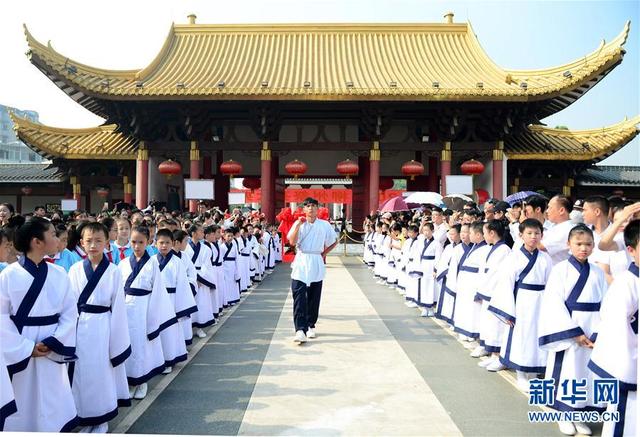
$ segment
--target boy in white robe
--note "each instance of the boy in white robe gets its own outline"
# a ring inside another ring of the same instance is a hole
[[[378,279],[377,283],[385,286],[387,278],[388,259],[391,249],[391,238],[389,234],[389,228],[386,223],[382,223],[381,228],[381,232],[376,243],[376,255],[374,273]]]
[[[235,232],[235,228],[227,228],[224,233],[224,243],[221,247],[222,257],[222,264],[224,275],[223,284],[223,288],[225,291],[225,298],[231,307],[240,301],[240,289],[238,284],[239,280],[238,261],[238,251],[234,236]]]
[[[458,265],[458,274],[455,287],[456,297],[454,316],[454,332],[458,333],[460,340],[468,342],[467,348],[477,347],[473,342],[479,338],[479,323],[482,306],[482,301],[477,295],[479,280],[484,270],[484,264],[490,248],[483,239],[483,222],[475,222],[470,225],[470,238],[473,245],[465,258]]]
[[[197,292],[197,276],[195,267],[191,261],[190,257],[185,254],[184,252],[188,244],[188,237],[187,233],[181,230],[177,230],[173,232],[174,240],[174,244],[173,249],[176,255],[183,263],[187,277],[189,288],[194,300],[194,306],[195,304],[195,296]],[[188,316],[182,317],[177,321],[181,325],[186,346],[192,345],[193,330],[192,329],[192,313]],[[194,313],[197,312],[197,306],[196,304]]]
[[[489,305],[489,311],[493,312],[498,318],[508,325],[508,333],[504,335],[500,353],[500,363],[487,365],[487,370],[492,371],[502,370],[505,366],[516,370],[518,388],[528,393],[530,380],[534,375],[544,373],[546,366],[546,351],[539,348],[538,341],[538,330],[539,310],[545,285],[548,279],[553,264],[550,255],[537,249],[543,230],[542,225],[537,219],[525,219],[520,225],[520,237],[523,242],[521,248],[508,257],[503,266]]]
[[[255,283],[259,283],[262,281],[264,272],[264,258],[263,251],[266,249],[262,243],[262,233],[257,227],[254,231],[254,238],[256,242],[253,248],[252,254],[252,258],[254,259],[256,271],[253,280]]]
[[[392,226],[390,235],[391,239],[391,244],[388,261],[387,262],[387,274],[386,285],[393,290],[398,284],[398,275],[399,271],[397,268],[396,263],[400,262],[401,249],[402,245],[401,236],[402,226],[397,223]]]
[[[156,246],[159,252],[156,256],[165,287],[178,323],[162,331],[160,335],[165,359],[165,367],[164,374],[170,373],[174,364],[187,360],[187,353],[183,330],[180,322],[186,319],[190,319],[190,315],[197,311],[195,300],[189,286],[186,270],[182,261],[178,258],[173,250],[174,239],[172,231],[166,229],[159,229],[156,235]]]
[[[276,252],[275,260],[276,264],[283,262],[282,261],[282,248],[281,239],[279,234],[275,228],[274,227],[273,234],[274,245]]]
[[[177,323],[177,319],[163,281],[156,256],[151,257],[146,249],[149,241],[148,229],[142,225],[133,229],[131,236],[132,255],[118,264],[122,278],[121,286],[124,294],[132,352],[130,357],[124,362],[131,395],[134,399],[143,399],[147,393],[147,381],[159,374],[165,369],[165,362],[160,335],[164,330]]]
[[[627,271],[615,276],[603,300],[600,311],[601,322],[598,328],[598,335],[587,367],[599,378],[612,378],[618,380],[619,395],[617,404],[607,401],[607,412],[619,412],[621,419],[617,422],[605,422],[602,431],[602,437],[619,436],[638,436],[638,414],[637,387],[638,363],[638,315],[640,291],[639,267],[640,263],[640,220],[631,220],[624,230],[624,244],[633,261],[629,266]]]
[[[219,235],[219,226],[215,225],[211,225],[204,227],[204,237],[203,244],[207,246],[211,252],[210,267],[209,265],[211,279],[211,283],[214,284],[215,288],[210,287],[211,305],[216,322],[220,316],[220,312],[223,307],[222,303],[224,299],[221,295],[222,294],[219,290],[219,281],[217,272],[218,268],[216,264],[216,260],[218,256],[217,246],[215,244]]]
[[[71,289],[76,297],[79,316],[77,326],[76,354],[79,358],[69,365],[69,373],[80,425],[85,427],[81,432],[104,433],[108,432],[108,422],[117,416],[119,406],[127,406],[131,405],[124,362],[131,355],[131,350],[124,296],[120,288],[122,280],[118,267],[109,261],[103,252],[109,242],[107,229],[104,225],[96,222],[91,222],[80,227],[81,243],[88,256],[84,261],[74,264],[69,271]]]
[[[445,292],[443,296],[443,301],[441,313],[444,320],[449,320],[451,330],[454,330],[454,318],[456,302],[456,287],[460,264],[464,262],[471,249],[471,244],[469,226],[468,222],[460,225],[460,244],[455,247],[449,263],[448,271],[446,275]]]
[[[216,323],[214,312],[217,312],[217,307],[214,311],[212,304],[211,290],[216,288],[211,262],[212,252],[203,242],[204,236],[204,231],[201,225],[195,224],[189,230],[191,240],[188,244],[184,253],[191,261],[196,269],[197,283],[197,291],[195,298],[198,311],[192,314],[192,324],[195,329],[195,335],[201,338],[207,337],[203,329]]]
[[[212,264],[213,268],[213,277],[215,280],[215,284],[222,284],[224,280],[224,274],[222,260],[223,256],[221,246],[221,228],[215,224],[213,227],[213,233],[211,236]],[[223,314],[225,308],[228,308],[229,305],[225,295],[223,285],[219,285],[220,290],[216,290],[216,302],[213,303],[214,307],[217,305],[219,316]]]
[[[250,249],[245,234],[247,228],[239,229],[239,232],[236,238],[238,253],[238,266],[240,278],[240,292],[242,293],[246,292],[251,284],[250,279]],[[276,253],[273,255],[277,255],[277,251]]]
[[[545,378],[554,378],[555,388],[555,397],[552,408],[561,411],[605,411],[598,403],[594,403],[593,374],[587,370],[587,366],[596,337],[600,319],[599,315],[600,305],[606,289],[606,283],[603,271],[595,264],[588,261],[594,246],[593,232],[585,224],[579,224],[570,231],[568,238],[568,244],[571,254],[570,258],[555,265],[552,270],[544,291],[540,310],[539,331],[539,346],[548,352]],[[559,388],[575,380],[587,382],[585,389],[586,399],[569,402],[562,399],[563,391]],[[559,421],[559,426],[562,433],[566,435],[580,434],[591,435],[591,430],[586,424],[578,422]]]
[[[418,227],[415,225],[409,225],[407,229],[407,237],[403,242],[398,266],[399,270],[398,275],[398,290],[401,295],[406,295],[406,289],[409,281],[407,269],[411,250],[416,241],[418,232]]]
[[[257,272],[257,264],[256,259],[254,255],[255,246],[257,245],[257,241],[254,235],[254,230],[252,225],[247,225],[245,233],[248,247],[249,261],[249,278],[250,284],[249,289],[253,289],[255,286],[255,280]]]
[[[491,312],[487,310],[504,261],[511,254],[511,250],[503,239],[508,231],[500,220],[491,220],[483,225],[484,240],[490,245],[484,264],[484,270],[480,272],[476,296],[482,301],[479,324],[480,333],[479,340],[479,347],[471,353],[471,357],[480,357],[491,354],[489,358],[478,363],[482,367],[486,367],[490,364],[499,362],[499,353],[505,330],[505,325]]]
[[[45,218],[33,217],[17,230],[14,239],[14,248],[25,255],[16,262],[8,265],[0,275],[0,319],[2,336],[1,351],[11,380],[17,411],[5,419],[4,431],[44,432],[69,432],[76,426],[78,418],[65,364],[75,360],[77,310],[75,298],[71,290],[67,273],[63,268],[44,261],[45,254],[55,252],[58,242],[53,225]]]
[[[437,301],[435,311],[435,317],[452,325],[453,320],[445,315],[444,308],[445,299],[449,296],[450,291],[447,287],[447,277],[451,260],[453,256],[455,248],[460,244],[460,232],[461,226],[458,224],[450,227],[446,234],[450,244],[445,246],[441,255],[436,265],[435,288],[435,294]]]

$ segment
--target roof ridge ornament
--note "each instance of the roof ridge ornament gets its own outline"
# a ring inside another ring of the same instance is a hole
[[[193,13],[192,13],[187,16],[190,25],[195,25],[196,23],[197,16]]]
[[[444,15],[444,17],[446,20],[445,22],[448,24],[453,24],[454,13],[451,10]]]

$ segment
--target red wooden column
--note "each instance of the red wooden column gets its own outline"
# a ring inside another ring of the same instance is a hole
[[[452,155],[451,150],[451,141],[444,141],[444,147],[441,154],[441,181],[440,192],[444,197],[446,194],[446,176],[451,175],[451,159]]]
[[[224,155],[223,150],[216,150],[216,172],[214,189],[215,205],[219,207],[223,211],[229,208],[228,197],[230,189],[230,178],[227,176],[222,174],[220,170],[220,166],[224,161]]]
[[[369,199],[367,212],[377,211],[379,206],[379,190],[380,168],[380,156],[379,141],[373,141],[373,147],[370,151],[369,164],[369,182],[368,195]]]
[[[146,208],[148,205],[149,159],[149,151],[146,149],[143,141],[141,141],[139,146],[136,163],[136,204],[137,208],[142,209]]]
[[[123,202],[131,204],[133,201],[132,189],[132,185],[129,181],[129,177],[125,175],[124,177],[123,175]]]
[[[503,190],[504,174],[503,176],[504,142],[500,140],[496,142],[496,149],[493,150],[492,174],[493,182],[493,197],[497,199],[503,199],[504,195]]]
[[[272,166],[272,156],[269,147],[268,141],[263,141],[262,145],[261,156],[261,210],[265,215],[266,221],[269,223],[273,223],[275,219],[274,196],[275,189]]]
[[[428,172],[427,191],[438,192],[439,189],[438,184],[438,176],[437,167],[438,161],[437,157],[428,157]]]
[[[191,141],[190,154],[190,179],[200,179],[200,156],[197,141]],[[189,212],[193,213],[197,212],[198,199],[189,199]]]

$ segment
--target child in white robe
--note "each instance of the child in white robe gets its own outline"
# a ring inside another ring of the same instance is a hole
[[[197,288],[197,277],[195,267],[188,256],[184,254],[186,248],[188,243],[188,236],[186,232],[181,230],[177,230],[173,232],[174,240],[174,244],[173,249],[177,257],[181,259],[185,268],[188,284],[195,303],[195,297]],[[185,343],[187,346],[191,345],[193,333],[191,315],[180,318],[178,322],[182,327]],[[194,313],[197,312],[197,305],[196,305]]]
[[[471,244],[469,226],[468,222],[460,225],[460,244],[455,247],[449,263],[448,271],[446,275],[445,292],[443,296],[443,301],[441,314],[444,320],[449,320],[451,330],[454,330],[454,318],[456,302],[456,287],[460,264],[464,262],[471,249]]]
[[[395,265],[400,263],[401,249],[402,244],[401,237],[402,226],[396,222],[391,229],[391,246],[387,266],[387,274],[386,285],[393,289],[398,285],[398,275],[399,271]]]
[[[122,288],[125,295],[125,303],[127,311],[128,325],[132,351],[131,355],[125,362],[126,372],[131,396],[135,399],[143,399],[147,393],[147,381],[159,374],[165,369],[165,362],[160,335],[164,330],[176,324],[177,320],[160,271],[157,258],[150,256],[146,249],[149,241],[148,229],[143,226],[136,226],[131,234],[132,255],[118,264],[122,278]]]
[[[484,271],[485,260],[490,248],[484,240],[483,222],[475,222],[470,225],[470,238],[473,245],[464,260],[458,264],[458,274],[455,287],[456,299],[454,318],[454,332],[458,333],[460,340],[468,342],[467,348],[474,348],[474,341],[479,338],[479,324],[482,301],[477,296],[479,281],[481,275]]]
[[[0,353],[0,431],[3,431],[6,418],[17,412],[17,408],[9,374],[2,353]],[[0,331],[4,342],[7,342],[7,335],[4,331]]]
[[[0,347],[11,380],[17,411],[5,419],[4,431],[42,432],[70,432],[78,422],[75,404],[65,365],[75,359],[77,310],[75,298],[71,290],[67,273],[63,268],[44,261],[45,254],[55,252],[58,242],[53,225],[45,218],[33,217],[19,228],[14,237],[14,248],[25,255],[16,262],[8,265],[0,275],[0,318],[2,337]]]
[[[445,312],[445,302],[452,300],[451,291],[447,285],[447,277],[449,272],[450,264],[456,248],[460,243],[460,232],[461,226],[457,224],[450,227],[446,234],[450,244],[445,246],[436,266],[435,289],[435,295],[437,298],[437,302],[435,310],[435,317],[452,325],[453,321]]]
[[[211,308],[212,306],[214,316],[217,320],[220,316],[221,307],[220,303],[223,302],[223,298],[221,294],[217,272],[216,260],[217,258],[217,248],[215,244],[218,234],[217,230],[220,228],[216,225],[209,225],[204,228],[204,238],[203,243],[208,247],[211,252],[211,256],[209,270],[210,268],[211,283],[216,287],[210,288],[211,302]]]
[[[59,225],[56,229],[56,235],[59,241],[56,253],[44,257],[47,262],[53,263],[62,267],[68,272],[73,264],[82,260],[75,252],[72,252],[66,247],[68,242],[68,231],[64,225]]]
[[[415,225],[409,225],[407,229],[407,237],[403,242],[398,267],[399,270],[398,275],[398,290],[400,295],[405,295],[409,280],[407,269],[409,263],[409,259],[412,248],[416,241],[418,232],[418,227]]]
[[[279,234],[276,229],[274,229],[273,234],[274,245],[276,252],[275,260],[276,264],[281,263],[282,261],[282,249],[281,238]]]
[[[216,293],[216,301],[214,305],[217,305],[218,313],[220,316],[224,313],[224,309],[229,307],[228,303],[225,299],[224,290],[222,286],[220,285],[224,279],[224,274],[222,264],[221,233],[221,228],[214,224],[212,227],[213,234],[209,235],[211,243],[212,257],[212,272],[215,283],[219,289]]]
[[[624,229],[624,242],[627,251],[633,260],[626,271],[615,276],[602,302],[600,313],[601,322],[598,328],[598,335],[587,367],[599,378],[612,378],[618,380],[619,395],[617,404],[607,402],[607,412],[620,412],[619,422],[605,422],[602,431],[602,437],[619,436],[638,436],[638,411],[640,407],[637,400],[638,352],[638,317],[640,290],[639,266],[640,262],[640,220],[636,219],[631,221]]]
[[[571,254],[570,258],[555,265],[552,270],[544,291],[540,310],[539,331],[539,346],[548,352],[545,378],[554,378],[555,390],[555,397],[552,408],[561,411],[604,411],[598,403],[594,403],[593,374],[587,370],[587,366],[596,337],[600,319],[599,315],[600,305],[606,289],[605,273],[595,264],[586,259],[592,254],[594,243],[593,233],[585,224],[579,224],[570,231],[568,238],[568,244]],[[585,389],[586,399],[570,402],[562,399],[563,392],[560,388],[574,380],[587,382]],[[566,435],[580,434],[591,435],[591,430],[586,424],[578,422],[558,421],[561,432]]]
[[[227,228],[224,232],[224,243],[221,247],[222,251],[222,258],[224,277],[222,284],[225,291],[226,299],[231,307],[240,301],[240,290],[238,285],[239,277],[239,273],[237,263],[238,253],[236,244],[234,243],[235,237],[234,238],[235,228]]]
[[[119,264],[123,260],[129,258],[133,252],[130,242],[131,230],[131,223],[126,219],[121,218],[116,220],[117,236],[114,242],[114,246],[116,250],[116,255],[114,259],[114,264]]]
[[[479,347],[471,353],[471,357],[480,357],[491,354],[490,357],[478,363],[480,367],[486,367],[493,363],[499,363],[499,353],[505,330],[505,325],[491,312],[487,310],[505,259],[511,254],[511,250],[503,239],[508,231],[500,220],[491,220],[483,226],[484,239],[490,246],[484,264],[484,271],[480,272],[476,296],[482,301],[479,323]]]
[[[381,285],[386,285],[388,265],[388,259],[391,249],[391,238],[389,234],[389,228],[386,223],[382,223],[381,228],[381,232],[376,243],[376,255],[374,273],[378,279],[377,283]]]
[[[198,311],[192,315],[192,324],[195,329],[195,334],[200,338],[207,337],[203,329],[216,323],[212,303],[211,290],[216,288],[211,262],[212,251],[203,243],[204,231],[201,225],[195,224],[189,230],[191,240],[188,244],[184,252],[194,265],[196,270],[197,284],[197,291],[195,298]]]
[[[186,319],[190,319],[190,315],[197,311],[195,300],[189,286],[186,270],[182,261],[176,256],[173,250],[174,239],[172,231],[166,229],[159,229],[156,235],[156,246],[159,252],[156,256],[165,287],[178,323],[164,330],[160,334],[166,368],[162,373],[166,374],[171,372],[174,365],[187,359],[187,353],[184,335],[180,322]]]
[[[505,366],[516,370],[517,384],[522,391],[529,392],[529,379],[544,372],[546,367],[546,352],[538,346],[538,324],[542,294],[553,264],[549,254],[537,249],[543,230],[542,224],[537,219],[525,219],[520,225],[520,237],[524,244],[505,261],[488,308],[492,312],[501,320],[508,325],[508,332],[504,337],[500,352],[500,361],[498,365],[490,364],[486,370],[493,371],[503,370]]]
[[[416,255],[413,262],[419,266],[417,270],[409,273],[416,274],[420,277],[417,303],[421,310],[420,317],[431,317],[434,315],[435,297],[435,273],[437,261],[442,251],[442,246],[439,241],[436,241],[433,235],[433,224],[429,222],[422,224],[421,232],[423,237],[421,244],[418,244]]]
[[[108,422],[117,416],[119,406],[130,406],[130,400],[124,363],[131,353],[131,349],[124,295],[121,291],[121,275],[117,266],[109,261],[103,253],[108,244],[108,231],[104,225],[96,222],[89,222],[80,227],[81,244],[88,256],[84,261],[74,264],[69,271],[71,289],[76,297],[79,316],[77,326],[76,361],[69,365],[69,373],[80,425],[85,427],[82,432],[103,433],[108,432]]]

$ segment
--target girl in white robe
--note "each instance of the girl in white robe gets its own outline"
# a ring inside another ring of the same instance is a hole
[[[399,270],[398,275],[398,290],[401,295],[405,295],[409,280],[407,269],[412,248],[416,241],[418,229],[416,225],[409,225],[407,232],[407,237],[403,242],[398,267]]]
[[[260,231],[256,230],[254,234],[255,244],[253,248],[252,254],[252,258],[254,261],[256,270],[253,279],[254,283],[259,283],[262,281],[264,270],[264,264],[262,251],[264,246],[262,244]]]
[[[216,288],[215,279],[213,276],[211,261],[212,254],[210,249],[203,243],[204,233],[201,225],[195,225],[190,229],[191,235],[191,240],[187,246],[184,253],[191,261],[195,265],[197,280],[197,292],[195,298],[198,311],[192,315],[192,324],[195,329],[196,335],[200,338],[207,337],[203,329],[216,323],[214,313],[218,310],[213,308],[212,303],[211,290]]]
[[[469,224],[460,224],[460,243],[454,248],[449,265],[448,271],[445,278],[446,282],[444,283],[445,291],[443,298],[442,310],[441,313],[444,320],[449,320],[451,330],[454,330],[454,319],[456,300],[456,287],[460,264],[464,262],[470,251],[471,247],[469,228]]]
[[[124,362],[131,355],[131,349],[124,295],[121,291],[121,275],[117,266],[109,261],[103,253],[104,248],[108,242],[108,235],[104,226],[99,223],[89,223],[82,228],[82,244],[88,254],[88,258],[72,266],[69,272],[71,288],[76,298],[79,315],[77,326],[77,338],[76,353],[79,359],[69,365],[69,374],[79,418],[79,425],[84,426],[86,432],[105,433],[108,429],[108,422],[118,415],[118,407],[131,406]]]
[[[400,235],[402,228],[400,224],[395,224],[391,231],[391,247],[387,264],[387,275],[386,284],[391,288],[395,288],[398,283],[398,275],[399,271],[396,265],[400,263],[401,249],[401,244]]]
[[[376,245],[376,255],[374,272],[380,285],[385,285],[387,279],[388,259],[391,249],[390,245],[391,243],[391,238],[388,234],[388,226],[385,224],[382,225],[382,231],[378,238]]]
[[[13,389],[17,411],[5,419],[4,431],[45,432],[69,432],[76,426],[78,418],[68,376],[66,364],[76,359],[75,355],[77,310],[75,298],[71,290],[67,273],[63,268],[44,261],[45,254],[55,252],[57,244],[54,227],[45,219],[34,217],[19,228],[14,238],[14,247],[25,255],[16,262],[8,265],[0,275],[0,318],[2,336],[1,349]]]
[[[637,436],[639,430],[638,421],[637,381],[638,369],[638,317],[640,290],[639,268],[640,262],[640,249],[639,240],[640,220],[633,220],[624,230],[626,248],[634,260],[629,266],[627,271],[615,276],[602,302],[600,313],[601,322],[598,328],[598,336],[587,367],[599,378],[613,378],[618,380],[619,396],[617,404],[607,403],[607,412],[619,412],[621,419],[617,422],[605,422],[602,431],[602,437],[619,436]]]
[[[231,307],[240,301],[240,291],[238,286],[239,274],[237,264],[238,253],[236,244],[234,242],[233,229],[226,229],[224,235],[225,239],[225,243],[221,245],[224,280],[222,281],[225,292],[226,299]]]
[[[602,403],[594,403],[593,383],[595,378],[587,367],[600,322],[599,310],[607,287],[604,272],[595,264],[588,262],[587,257],[591,254],[594,240],[591,230],[585,224],[580,224],[571,230],[569,236],[570,249],[572,254],[568,260],[562,261],[553,267],[543,295],[540,312],[539,331],[539,344],[541,348],[548,351],[545,379],[553,378],[555,386],[555,397],[552,408],[561,411],[604,411]],[[569,402],[562,399],[563,394],[560,387],[574,380],[586,380],[586,399]],[[561,432],[565,434],[578,431],[582,434],[592,434],[586,424],[561,421],[559,424]]]
[[[149,237],[147,227],[138,226],[132,231],[131,242],[133,249],[133,254],[126,260],[122,260],[118,265],[122,278],[122,288],[125,295],[125,303],[127,310],[128,325],[132,351],[131,355],[125,362],[126,372],[131,394],[134,399],[143,399],[147,392],[147,381],[159,374],[165,369],[165,361],[160,336],[161,332],[177,323],[176,317],[159,269],[157,258],[149,255],[146,249]]]
[[[455,249],[460,244],[460,225],[454,225],[448,230],[447,234],[450,244],[445,246],[436,266],[435,289],[435,294],[437,301],[435,311],[435,317],[452,325],[453,321],[445,312],[445,300],[454,298],[449,293],[451,292],[447,287],[447,278],[452,257],[453,257]]]
[[[422,231],[424,238],[422,242],[422,247],[419,246],[420,251],[418,264],[419,266],[417,273],[421,274],[420,284],[418,296],[418,305],[421,309],[420,317],[431,317],[434,315],[435,297],[435,279],[436,263],[442,252],[442,246],[433,236],[432,231],[433,223],[424,223]],[[417,272],[410,272],[414,274]]]
[[[465,260],[458,265],[458,275],[455,288],[456,296],[456,300],[454,318],[454,332],[458,333],[461,340],[471,342],[479,338],[479,329],[480,313],[482,306],[481,300],[477,298],[477,293],[480,276],[480,272],[484,272],[484,266],[485,260],[490,248],[483,239],[482,227],[482,223],[475,223],[471,225],[470,234],[472,243],[474,243]]]
[[[229,306],[224,293],[224,287],[221,285],[224,279],[224,274],[222,266],[222,253],[219,230],[217,231],[215,241],[211,242],[212,256],[212,261],[213,275],[215,279],[215,283],[219,289],[216,295],[216,301],[215,305],[217,305],[219,315],[223,314],[225,308]]]
[[[201,242],[209,249],[211,256],[209,268],[210,282],[215,286],[210,288],[211,305],[216,322],[220,315],[221,307],[220,303],[223,301],[222,292],[218,289],[220,288],[218,283],[215,259],[217,254],[214,246],[218,236],[219,236],[218,225],[211,225],[204,228],[204,233],[205,239]]]
[[[250,288],[253,288],[257,272],[257,261],[254,255],[255,248],[257,241],[254,235],[253,235],[252,227],[248,228],[246,237],[247,241],[249,257],[249,272]]]
[[[424,240],[424,235],[419,234],[410,245],[406,267],[406,276],[405,305],[411,308],[417,308],[419,300],[419,291],[421,287],[421,283],[422,277],[420,267],[420,258]]]
[[[484,270],[480,272],[476,296],[482,303],[479,321],[479,348],[472,353],[472,357],[480,357],[491,353],[491,356],[477,364],[485,368],[490,364],[499,361],[499,353],[505,330],[505,325],[492,312],[488,311],[489,304],[498,279],[501,267],[506,258],[511,254],[511,250],[502,238],[507,230],[499,220],[492,220],[484,225],[483,230],[485,239],[490,245],[484,264]]]
[[[538,324],[542,294],[553,264],[549,254],[536,249],[542,234],[542,225],[536,219],[526,219],[520,224],[521,236],[524,244],[510,255],[504,264],[488,309],[509,326],[500,351],[500,364],[516,370],[518,386],[522,391],[528,391],[530,379],[536,374],[544,373],[546,366],[546,352],[538,346]],[[501,370],[498,366],[489,365],[486,370],[494,371]]]
[[[188,243],[187,233],[177,229],[174,233],[174,249],[175,254],[182,262],[185,268],[188,284],[195,303],[195,298],[197,291],[197,279],[196,270],[189,256],[185,255],[184,251]],[[183,317],[178,320],[178,322],[182,328],[185,344],[188,346],[192,344],[193,329],[192,328],[192,314],[197,312],[197,304],[193,313],[188,316]]]
[[[240,278],[240,289],[241,293],[246,292],[251,284],[250,279],[250,249],[247,241],[245,236],[241,233],[236,239],[238,246],[238,267]],[[277,250],[274,254],[277,259]],[[277,245],[274,246],[277,248]],[[275,243],[275,236],[274,241]]]

